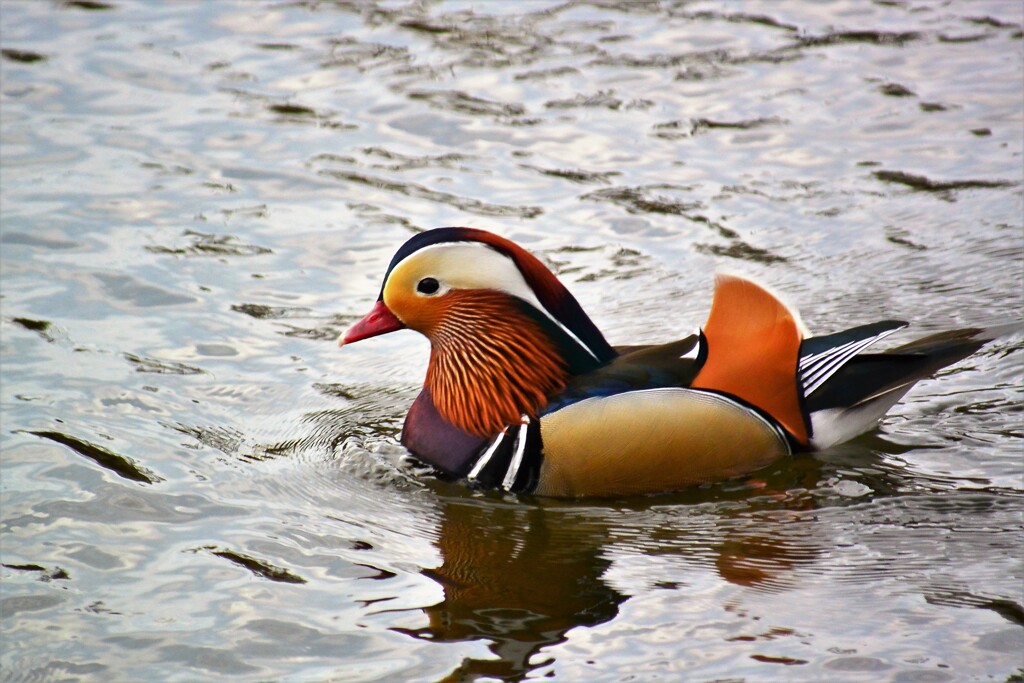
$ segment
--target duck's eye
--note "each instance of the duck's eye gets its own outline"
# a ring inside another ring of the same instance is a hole
[[[426,295],[431,295],[435,293],[439,290],[440,286],[439,282],[435,278],[428,277],[419,281],[416,288],[419,293]]]

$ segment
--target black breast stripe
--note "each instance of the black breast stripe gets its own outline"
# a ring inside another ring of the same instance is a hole
[[[467,477],[470,482],[489,489],[498,489],[515,493],[529,492],[534,490],[539,480],[540,469],[542,460],[542,446],[539,422],[524,415],[520,424],[509,426],[493,438],[481,452],[478,459]]]

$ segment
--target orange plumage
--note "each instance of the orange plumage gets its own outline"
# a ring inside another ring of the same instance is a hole
[[[569,376],[565,361],[534,320],[524,313],[506,294],[488,290],[451,291],[437,323],[427,332],[433,346],[424,386],[429,388],[438,411],[455,426],[477,436],[490,436],[519,421],[524,413],[534,418],[552,395],[564,389]]]

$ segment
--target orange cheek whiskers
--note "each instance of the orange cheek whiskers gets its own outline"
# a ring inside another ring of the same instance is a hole
[[[564,388],[568,375],[566,365],[549,339],[535,322],[519,310],[506,296],[496,292],[461,292],[454,296],[444,318],[428,334],[432,343],[432,352],[425,382],[440,413],[453,424],[474,435],[489,436],[518,421],[523,413],[535,417],[551,395]]]

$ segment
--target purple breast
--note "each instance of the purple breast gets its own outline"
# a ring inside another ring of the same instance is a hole
[[[420,459],[454,477],[462,477],[467,474],[476,458],[488,439],[472,435],[456,427],[441,416],[433,402],[429,389],[425,387],[411,406],[404,425],[401,440],[404,446]]]

